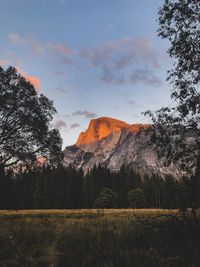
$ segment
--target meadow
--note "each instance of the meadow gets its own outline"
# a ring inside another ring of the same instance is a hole
[[[9,211],[0,211],[0,266],[5,267],[72,267],[134,267],[169,267],[200,266],[199,251],[200,245],[199,230],[177,214],[177,210],[135,210],[127,209],[117,210],[113,209],[101,210],[96,210],[35,210]]]

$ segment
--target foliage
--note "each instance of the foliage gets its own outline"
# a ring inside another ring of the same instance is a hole
[[[7,172],[5,177],[0,177],[0,209],[31,209],[35,208],[40,209],[64,208],[73,209],[81,208],[106,207],[126,208],[130,206],[128,199],[128,193],[136,188],[144,194],[145,202],[144,208],[178,208],[183,195],[182,192],[185,192],[185,181],[179,183],[173,178],[169,176],[164,178],[156,176],[148,177],[146,176],[142,178],[137,174],[134,173],[132,169],[123,167],[119,172],[112,172],[106,168],[99,166],[94,168],[88,173],[84,175],[82,170],[76,170],[71,167],[65,167],[60,164],[57,166],[45,166],[17,173]],[[187,195],[188,207],[191,207],[191,193]],[[194,192],[194,189],[198,190],[199,186],[191,186],[190,192]]]
[[[6,70],[0,67],[0,161],[1,169],[16,164],[19,166],[19,162],[27,163],[34,162],[38,156],[42,156],[48,159],[58,159],[61,155],[61,139],[58,131],[52,128],[50,124],[53,118],[53,115],[56,111],[53,106],[53,102],[51,101],[45,96],[36,92],[35,88],[20,75],[15,68],[10,67]]]
[[[197,0],[165,0],[163,5],[159,11],[159,24],[160,26],[158,32],[161,37],[169,40],[171,45],[168,52],[171,57],[175,59],[174,68],[170,72],[168,79],[171,79],[175,87],[175,91],[172,96],[180,100],[181,101],[185,99],[191,100],[192,95],[199,97],[199,94],[195,95],[196,94],[195,89],[200,80],[200,38],[199,40],[200,32],[199,24],[200,22],[200,2]],[[192,107],[185,105],[186,110],[188,110]]]
[[[174,69],[170,70],[168,79],[173,86],[171,97],[173,101],[173,106],[162,108],[155,113],[147,112],[152,118],[154,123],[154,140],[157,146],[161,146],[160,151],[164,150],[162,153],[168,163],[174,162],[190,175],[195,173],[200,161],[200,127],[200,94],[198,90],[200,79],[200,27],[199,29],[200,19],[199,15],[200,9],[200,2],[197,0],[188,1],[188,0],[166,0],[159,12],[159,19],[160,27],[158,31],[160,36],[169,40],[171,45],[168,51],[169,55],[175,60],[174,65]]]
[[[166,165],[172,164],[176,164],[182,172],[182,176],[190,179],[194,184],[198,183],[200,170],[200,94],[199,90],[200,76],[200,13],[200,2],[197,0],[165,0],[163,5],[160,9],[159,14],[159,22],[160,26],[158,32],[161,37],[170,41],[170,47],[168,51],[169,55],[174,59],[174,68],[169,71],[168,80],[173,87],[171,95],[172,102],[168,107],[164,107],[154,113],[150,111],[145,112],[153,119],[153,125],[150,131],[151,135],[151,140],[154,144],[159,154],[163,159]],[[192,207],[194,208],[200,204],[195,202],[197,201],[197,195],[193,194]],[[197,189],[196,194],[200,193]],[[183,202],[188,203],[187,199]]]
[[[103,188],[101,192],[99,194],[97,198],[94,203],[94,208],[113,208],[117,207],[117,193],[112,190],[113,189],[107,188]]]
[[[133,208],[144,208],[146,205],[146,200],[145,198],[143,189],[139,188],[135,188],[137,189],[133,189],[128,192],[128,198],[129,206]]]

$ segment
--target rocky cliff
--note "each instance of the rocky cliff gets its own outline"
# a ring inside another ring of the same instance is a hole
[[[67,165],[71,164],[77,168],[83,167],[84,173],[91,169],[95,164],[105,165],[113,171],[119,170],[122,165],[130,166],[141,175],[150,175],[155,174],[164,175],[172,173],[177,177],[178,172],[174,166],[172,166],[165,168],[157,158],[156,151],[148,144],[148,135],[144,130],[151,126],[150,125],[138,124],[133,124],[131,125],[125,122],[107,117],[103,117],[91,120],[88,129],[84,132],[80,133],[76,144],[65,148],[64,153],[64,163]]]

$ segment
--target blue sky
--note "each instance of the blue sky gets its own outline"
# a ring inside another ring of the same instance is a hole
[[[130,123],[146,123],[149,119],[140,114],[147,109],[156,109],[171,102],[170,101],[168,84],[165,82],[166,72],[170,67],[171,63],[166,52],[168,46],[167,42],[157,37],[158,20],[157,11],[164,1],[158,0],[16,0],[0,0],[0,64],[4,66],[12,65],[16,67],[20,73],[36,85],[38,91],[45,94],[52,99],[58,112],[54,120],[54,125],[60,129],[63,139],[63,146],[74,144],[80,131],[86,130],[90,119],[102,116],[107,116],[123,120]]]

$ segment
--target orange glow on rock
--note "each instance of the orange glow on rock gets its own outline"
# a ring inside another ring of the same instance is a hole
[[[100,141],[101,140],[114,133],[116,133],[122,131],[123,129],[127,129],[131,132],[135,132],[135,133],[141,130],[142,129],[150,127],[148,126],[150,125],[136,124],[131,125],[125,122],[118,120],[106,117],[102,117],[100,118],[91,120],[88,128],[85,132],[81,132],[76,143],[77,146],[80,146]]]

